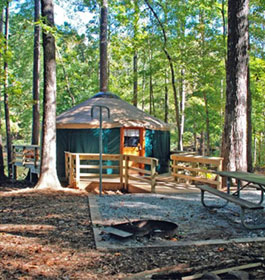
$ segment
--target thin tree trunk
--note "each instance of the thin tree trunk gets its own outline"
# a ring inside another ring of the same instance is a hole
[[[108,44],[107,32],[108,22],[107,15],[108,17],[108,0],[101,0],[101,5],[100,26],[100,91],[105,93],[108,89],[108,56],[107,52]]]
[[[240,0],[236,1],[232,0],[228,0],[228,44],[227,75],[226,74],[227,79],[225,120],[224,133],[224,144],[222,153],[224,158],[224,170],[234,171],[236,170],[247,171],[247,88],[248,50],[248,22],[249,0]]]
[[[44,85],[43,114],[42,137],[42,145],[41,162],[40,177],[38,182],[36,188],[62,189],[58,179],[56,167],[56,72],[55,39],[53,35],[47,31],[43,30],[44,68]],[[45,20],[46,25],[53,27],[54,25],[54,19],[53,0],[41,0],[41,8],[42,16]]]
[[[138,46],[137,48],[138,42],[138,36],[139,30],[138,32],[139,13],[140,13],[138,4],[138,0],[133,0],[134,4],[134,12],[133,27],[134,31],[133,38],[133,53],[134,51],[133,60],[133,104],[136,108],[138,104]]]
[[[34,54],[33,61],[34,59],[33,68],[33,114],[32,135],[32,144],[35,145],[39,145],[40,123],[40,28],[39,24],[36,24],[40,19],[40,0],[35,0],[35,13],[34,20],[35,24],[34,28]]]
[[[206,151],[206,155],[209,156],[210,154],[210,124],[209,117],[208,100],[205,92],[204,90],[203,94],[205,106],[206,122],[206,138],[207,142]]]
[[[0,182],[6,179],[6,177],[4,171],[4,162],[3,149],[2,134],[1,136],[2,126],[2,113],[1,115],[2,109],[2,100],[1,87],[0,90]],[[4,10],[3,8],[0,12],[1,12],[0,21],[0,36],[3,36],[4,17]],[[0,71],[0,74],[2,74],[2,68]],[[1,53],[0,56],[1,58]]]
[[[208,99],[207,94],[205,90],[203,90],[203,95],[205,112],[206,120],[205,118],[206,126],[206,155],[209,156],[210,154],[210,129],[209,122],[210,124],[209,116]],[[206,54],[205,49],[205,32],[204,27],[205,29],[204,16],[204,11],[201,11],[200,14],[200,23],[202,27],[201,32],[201,52],[203,69],[205,69],[205,58]],[[203,83],[205,83],[204,81],[203,79]]]
[[[256,166],[257,160],[257,139],[255,131],[254,132],[254,146],[253,161],[253,165]]]
[[[149,50],[149,74],[150,72],[149,77],[149,114],[153,114],[153,105],[152,107],[153,101],[153,87],[152,70],[152,49],[150,43],[149,45],[150,49]]]
[[[180,142],[181,134],[180,136],[181,131],[180,124],[179,102],[177,92],[175,80],[175,73],[174,68],[173,61],[167,49],[167,37],[164,26],[163,25],[158,16],[154,10],[151,6],[148,0],[145,0],[145,2],[151,11],[158,22],[162,30],[164,41],[164,43],[163,50],[168,60],[170,68],[171,74],[171,80],[173,91],[175,108],[176,120],[177,125],[178,141],[178,150],[180,150]]]
[[[142,98],[141,102],[142,110],[144,110],[145,105],[145,101],[144,97],[145,95],[146,79],[146,54],[144,50],[143,65],[143,70],[142,85]]]
[[[204,131],[201,131],[200,144],[200,153],[203,157],[205,154],[205,142]]]
[[[179,90],[181,103],[180,106],[180,119],[181,117],[180,126],[180,151],[183,151],[183,136],[184,132],[185,116],[185,108],[186,94],[184,84],[184,70],[182,69],[181,68]]]
[[[152,114],[153,114],[153,84],[152,77],[152,73],[150,73],[149,82],[149,104],[150,102],[149,107],[149,113]]]
[[[68,94],[71,99],[72,106],[76,105],[75,104],[75,98],[73,93],[72,92],[70,83],[69,79],[69,75],[68,77],[67,72],[62,58],[60,53],[58,49],[57,48],[57,52],[59,59],[60,60],[63,71],[63,75],[66,82],[66,90]]]
[[[135,50],[133,58],[133,104],[136,108],[137,107],[138,99],[138,58],[137,51]]]
[[[9,106],[8,85],[8,64],[6,60],[4,63],[4,103],[5,111],[6,131],[7,152],[7,155],[8,176],[11,177],[12,173],[12,141],[11,134],[10,121]],[[6,2],[6,7],[5,12],[6,10],[5,17],[5,52],[9,51],[8,50],[8,46],[9,28],[9,1]]]
[[[167,70],[165,70],[165,91],[164,106],[164,119],[165,123],[168,123],[168,83]]]
[[[193,134],[193,141],[194,151],[197,152],[198,151],[197,144],[197,134],[195,131]]]

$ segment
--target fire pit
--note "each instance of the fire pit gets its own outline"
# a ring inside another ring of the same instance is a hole
[[[177,231],[178,225],[172,222],[157,220],[137,220],[137,221],[122,223],[117,224],[104,228],[104,232],[116,238],[123,239],[131,237],[157,237],[169,239],[176,235]]]

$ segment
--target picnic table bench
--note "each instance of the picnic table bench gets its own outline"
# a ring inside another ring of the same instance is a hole
[[[244,227],[248,229],[261,229],[265,228],[265,224],[253,225],[247,223],[245,218],[246,210],[261,210],[265,208],[261,205],[263,201],[264,196],[265,184],[265,177],[261,175],[244,172],[230,172],[220,171],[215,173],[228,178],[227,192],[221,191],[207,185],[196,185],[201,191],[201,201],[203,206],[207,208],[221,208],[226,206],[230,202],[240,206],[241,209],[240,214],[241,222]],[[252,186],[261,191],[260,200],[258,203],[252,202],[245,199],[240,198],[240,191],[248,186]],[[205,192],[208,192],[212,194],[225,200],[224,204],[220,205],[207,205],[205,202]],[[233,193],[230,192],[231,183],[232,179],[236,179],[237,183],[237,191]],[[245,185],[242,185],[242,182],[246,182]]]

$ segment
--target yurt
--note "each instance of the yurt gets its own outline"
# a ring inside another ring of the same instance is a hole
[[[91,98],[59,115],[56,120],[57,134],[57,169],[59,178],[65,178],[65,160],[64,151],[76,153],[99,153],[99,133],[100,129],[99,112],[98,106],[102,106],[102,131],[103,153],[114,154],[130,154],[149,157],[154,157],[159,160],[158,173],[168,172],[170,152],[170,136],[169,125],[162,121],[146,113],[131,105],[112,93],[106,92],[99,92]]]

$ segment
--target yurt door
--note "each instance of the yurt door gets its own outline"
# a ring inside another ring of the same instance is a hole
[[[144,138],[143,133],[144,135],[144,129],[142,128],[122,128],[121,131],[121,137],[124,139],[121,139],[121,153],[123,154],[140,156],[144,156],[145,153],[144,148]]]

